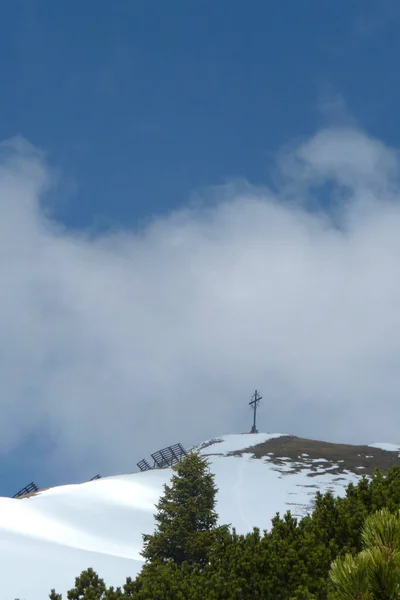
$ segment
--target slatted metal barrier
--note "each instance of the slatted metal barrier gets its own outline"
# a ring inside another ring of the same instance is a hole
[[[30,493],[39,491],[39,489],[35,483],[33,482],[32,482],[17,492],[13,497],[14,498],[18,498],[22,496],[24,496]]]
[[[141,471],[146,471],[151,469],[152,468],[145,458],[143,459],[137,463],[137,465]]]
[[[151,466],[147,460],[143,459],[137,463],[137,465],[141,471],[146,471],[151,469],[164,468],[169,467],[178,462],[185,456],[188,454],[182,445],[179,443],[174,445],[166,447],[151,454],[153,461],[153,466]]]

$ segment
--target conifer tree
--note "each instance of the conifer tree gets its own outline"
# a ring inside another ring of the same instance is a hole
[[[104,582],[92,568],[90,568],[81,572],[81,574],[75,578],[75,587],[71,589],[67,592],[67,600],[123,600],[124,597],[120,588],[114,589],[113,587],[107,588]],[[52,589],[49,596],[49,600],[62,600],[62,595]]]
[[[106,589],[104,582],[91,567],[90,568],[82,572],[80,576],[75,579],[75,588],[71,589],[67,594],[68,600],[102,600]]]
[[[144,548],[142,553],[147,563],[157,562],[162,564],[173,560],[178,566],[184,562],[203,566],[207,561],[209,550],[216,539],[226,531],[226,527],[217,527],[217,515],[215,508],[217,488],[214,482],[214,475],[209,471],[208,462],[196,452],[191,452],[173,468],[174,472],[170,485],[164,485],[164,493],[156,506],[157,511],[155,515],[156,529],[152,535],[143,534]]]
[[[156,529],[153,535],[145,536],[145,566],[135,579],[128,578],[122,589],[105,588],[104,584],[93,571],[83,572],[65,600],[221,600],[328,600],[345,600],[349,598],[361,600],[400,600],[400,596],[393,595],[390,587],[400,580],[400,572],[396,567],[400,550],[397,541],[400,499],[400,467],[394,466],[385,476],[377,472],[371,480],[363,478],[356,485],[350,484],[347,488],[345,497],[336,498],[331,494],[317,494],[313,512],[298,522],[289,512],[281,518],[278,514],[273,520],[269,532],[256,529],[251,533],[240,535],[226,527],[217,527],[217,516],[214,509],[216,490],[213,476],[209,473],[206,462],[199,455],[191,455],[175,468],[171,482],[157,506]],[[387,507],[381,526],[369,533],[367,517]],[[328,592],[329,573],[332,563],[339,556],[343,558],[337,562],[337,581]],[[62,600],[54,591],[51,600]]]
[[[334,590],[331,595],[332,600],[351,600],[355,598],[362,600],[395,600],[400,598],[400,510],[394,515],[386,508],[373,514],[366,519],[362,533],[363,550],[354,557],[349,554],[335,560],[331,566],[330,575]]]

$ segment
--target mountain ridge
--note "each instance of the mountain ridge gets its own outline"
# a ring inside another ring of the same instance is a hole
[[[128,575],[133,576],[140,571],[143,561],[141,556],[142,534],[153,532],[155,505],[172,475],[171,467],[102,478],[92,481],[47,489],[22,499],[0,498],[0,549],[3,568],[3,591],[6,597],[25,597],[31,600],[42,600],[53,586],[64,594],[79,573],[90,566],[102,576],[108,585],[119,585]],[[240,533],[247,533],[254,528],[268,529],[276,512],[284,513],[289,509],[295,517],[300,518],[312,510],[315,491],[331,491],[336,495],[344,495],[348,482],[356,483],[367,469],[356,469],[365,463],[371,468],[380,460],[385,462],[385,468],[400,463],[399,446],[387,444],[374,444],[367,446],[338,445],[279,433],[273,434],[231,434],[206,441],[192,448],[207,457],[218,488],[216,509],[221,523],[229,523]],[[351,452],[350,458],[339,458],[344,452]],[[346,460],[354,462],[354,470],[349,469]],[[21,572],[26,574],[25,578],[18,577]]]

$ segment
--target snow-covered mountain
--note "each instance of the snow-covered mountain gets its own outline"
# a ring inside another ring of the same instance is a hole
[[[121,585],[128,576],[134,576],[141,568],[142,533],[152,532],[154,507],[172,473],[170,468],[104,478],[81,484],[63,486],[46,490],[27,498],[20,499],[0,498],[0,560],[2,567],[2,594],[5,599],[44,600],[52,587],[63,594],[73,585],[75,577],[85,568],[93,567],[109,585]],[[356,482],[362,474],[371,474],[378,467],[384,471],[394,464],[400,464],[400,446],[388,444],[373,444],[369,446],[356,446],[313,441],[282,434],[260,434],[227,435],[203,443],[195,448],[209,458],[211,470],[215,473],[219,490],[217,508],[222,523],[230,523],[242,534],[256,526],[268,530],[272,516],[290,509],[299,518],[311,509],[313,497],[317,489],[341,495],[349,482]]]

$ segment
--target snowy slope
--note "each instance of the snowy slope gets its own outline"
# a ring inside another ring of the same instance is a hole
[[[84,568],[93,567],[105,580],[108,585],[121,585],[128,575],[133,576],[141,569],[142,533],[154,531],[154,506],[171,475],[170,468],[100,479],[82,484],[64,486],[47,490],[29,498],[17,500],[6,498],[0,498],[0,547],[2,571],[2,591],[4,599],[41,600],[46,599],[51,587],[64,594],[73,585],[74,579]],[[201,454],[209,457],[211,470],[215,473],[219,490],[217,508],[221,522],[233,524],[239,532],[248,532],[255,526],[265,529],[269,528],[271,518],[278,512],[283,513],[289,509],[298,517],[310,510],[313,496],[317,488],[323,491],[330,489],[341,495],[348,482],[357,480],[359,475],[347,471],[339,476],[328,471],[334,467],[324,465],[325,458],[309,459],[305,453],[301,458],[301,470],[293,460],[280,457],[278,466],[272,460],[272,455],[256,459],[249,448],[280,437],[285,434],[245,434],[226,436],[206,442],[197,447]],[[240,455],[229,455],[245,449]]]
[[[370,444],[369,447],[373,448],[377,448],[392,452],[400,452],[400,446],[390,443],[373,443],[375,444]]]

